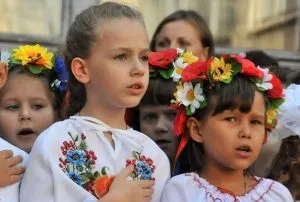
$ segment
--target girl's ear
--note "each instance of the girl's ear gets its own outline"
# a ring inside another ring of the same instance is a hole
[[[190,137],[195,141],[199,143],[202,143],[203,142],[203,138],[200,132],[200,125],[199,121],[195,118],[194,117],[190,117],[187,122],[187,126]]]
[[[5,84],[7,80],[8,72],[8,68],[6,63],[2,62],[0,62],[0,88],[2,88]]]
[[[71,69],[74,76],[79,82],[84,83],[84,84],[89,82],[90,80],[90,75],[88,70],[86,61],[78,57],[77,57],[73,59],[71,63]]]

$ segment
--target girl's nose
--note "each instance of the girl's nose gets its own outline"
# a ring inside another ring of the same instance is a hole
[[[161,133],[168,132],[168,128],[166,122],[166,121],[163,115],[160,115],[158,119],[157,123],[155,127],[155,130],[157,133]]]
[[[131,72],[132,75],[135,76],[144,76],[144,75],[149,68],[148,63],[145,62],[144,64],[142,61],[136,60],[138,61],[134,61],[133,68]]]
[[[31,113],[29,109],[25,108],[23,108],[20,113],[19,118],[21,121],[30,120],[31,120]]]
[[[249,123],[242,123],[241,129],[240,130],[239,137],[242,138],[250,139],[251,137],[250,127]]]

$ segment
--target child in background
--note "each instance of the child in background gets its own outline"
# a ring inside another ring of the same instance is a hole
[[[266,132],[276,125],[276,112],[283,100],[281,81],[273,74],[265,70],[257,68],[251,61],[233,55],[209,59],[206,63],[198,60],[183,68],[172,103],[178,111],[175,122],[176,135],[182,135],[177,154],[179,158],[179,167],[182,166],[181,170],[187,172],[172,178],[165,187],[161,202],[173,202],[232,201],[261,201],[292,202],[293,200],[289,191],[280,183],[267,179],[252,176],[246,171],[256,159],[267,136]],[[172,62],[178,63],[187,52],[185,51],[168,50],[151,54],[149,60],[151,65],[159,67],[157,74],[164,75],[168,78],[173,67]],[[192,61],[194,57],[190,54],[188,58]],[[181,159],[185,161],[181,165]]]
[[[126,124],[124,118],[126,108],[135,106],[139,103],[147,88],[149,76],[148,61],[149,43],[142,16],[139,12],[128,6],[111,2],[106,2],[98,6],[91,7],[80,13],[70,27],[67,35],[65,59],[70,72],[70,101],[68,109],[69,119],[54,124],[39,136],[32,150],[21,188],[21,202],[41,201],[46,202],[54,201],[61,202],[70,201],[74,202],[91,201],[121,201],[125,202],[160,201],[162,190],[170,175],[170,166],[166,155],[149,137],[130,128]]]
[[[25,45],[12,50],[8,62],[8,78],[6,83],[0,91],[0,136],[11,144],[29,153],[38,135],[58,119],[67,83],[68,75],[63,62],[61,58],[48,51],[47,49],[39,45]]]
[[[35,140],[40,133],[54,122],[58,118],[57,114],[60,109],[60,104],[63,99],[63,95],[66,88],[66,75],[61,75],[65,72],[63,63],[61,59],[56,57],[55,66],[53,63],[55,58],[52,52],[46,52],[48,50],[38,45],[32,46],[25,45],[13,50],[8,55],[7,61],[1,62],[1,67],[0,114],[0,136],[4,139],[0,139],[0,156],[1,166],[0,171],[1,175],[0,186],[0,199],[4,201],[19,201],[19,180],[21,179],[28,156],[23,150],[30,152],[32,146]],[[24,159],[21,165],[18,164]]]

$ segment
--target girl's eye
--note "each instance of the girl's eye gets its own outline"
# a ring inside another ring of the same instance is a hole
[[[174,111],[168,113],[168,119],[171,121],[173,121],[176,116],[176,112],[175,111],[173,112]]]
[[[10,106],[6,106],[6,110],[12,111],[16,111],[19,107],[18,105],[8,105]]]
[[[235,122],[236,120],[236,118],[234,117],[229,117],[225,118],[226,121],[231,122]]]
[[[145,114],[147,115],[143,116],[143,120],[145,121],[152,122],[157,120],[157,115],[153,113],[148,113],[150,114]]]
[[[44,106],[40,104],[34,104],[36,105],[32,105],[32,109],[36,110],[40,110],[40,109],[44,108]]]
[[[251,123],[252,124],[258,125],[262,125],[264,124],[260,121],[256,120],[252,120]]]
[[[122,54],[115,56],[114,59],[119,61],[123,61],[127,59],[127,56],[125,54]]]
[[[148,55],[145,55],[141,56],[141,58],[142,61],[148,62],[148,57],[149,59]]]

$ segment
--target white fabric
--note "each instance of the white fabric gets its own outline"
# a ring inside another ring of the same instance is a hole
[[[278,123],[275,131],[279,134],[279,138],[283,138],[287,137],[291,135],[296,135],[300,136],[300,85],[292,84],[291,83],[284,91],[285,98],[285,102],[280,106],[278,116]]]
[[[214,201],[223,202],[287,202],[293,202],[293,198],[287,188],[286,188],[281,184],[272,180],[263,178],[257,178],[260,182],[249,192],[243,196],[237,196],[235,201],[233,196],[227,193],[223,193],[218,189],[214,186],[210,184],[204,179],[200,177],[195,173],[186,173],[174,177],[169,181],[165,187],[162,198],[161,202],[216,202]]]
[[[150,138],[143,134],[132,129],[124,130],[111,128],[98,120],[90,117],[74,116],[64,121],[58,122],[53,125],[41,134],[36,141],[33,147],[29,160],[27,169],[23,178],[21,189],[21,202],[31,202],[35,201],[52,202],[67,202],[98,201],[95,196],[74,182],[68,176],[59,166],[59,158],[64,158],[61,149],[63,142],[72,140],[68,134],[70,132],[75,135],[84,133],[86,137],[85,141],[89,150],[93,150],[97,158],[94,170],[100,172],[104,166],[108,166],[110,175],[116,175],[121,169],[125,167],[127,159],[132,159],[132,153],[134,150],[140,152],[147,157],[152,159],[156,167],[153,176],[155,179],[155,191],[153,195],[153,202],[160,201],[163,188],[170,176],[170,167],[168,159],[164,153]],[[115,144],[114,149],[102,133],[110,130]]]
[[[18,182],[11,185],[4,187],[0,188],[0,202],[18,202],[19,200],[19,188],[20,182]],[[12,145],[6,141],[0,138],[0,150],[9,150],[13,151],[14,155],[18,155],[22,156],[23,160],[21,164],[23,166],[25,166],[28,158],[28,154],[22,150]]]

